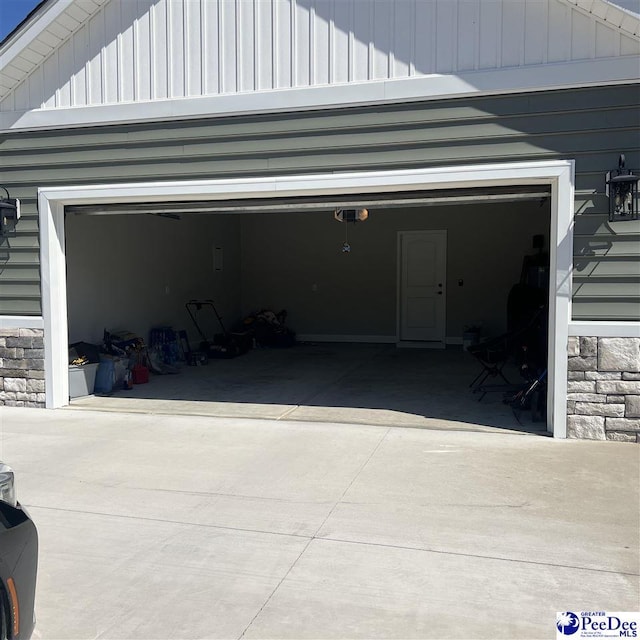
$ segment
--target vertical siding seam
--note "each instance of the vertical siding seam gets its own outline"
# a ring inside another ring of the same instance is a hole
[[[527,20],[527,13],[528,9],[527,4],[529,4],[527,0],[525,1],[522,7],[521,34],[520,40],[521,44],[518,66],[522,67],[526,65],[528,61],[527,54],[527,50],[531,39],[529,38],[526,26]]]
[[[76,72],[71,70],[69,81],[70,85],[69,90],[69,106],[71,107],[75,106],[75,97],[76,91],[75,84]],[[77,31],[71,35],[69,39],[72,53],[71,58],[71,63],[72,69],[77,69],[75,54],[76,48],[76,44],[75,40]]]
[[[216,0],[217,4],[218,23],[217,28],[218,35],[217,39],[218,53],[218,94],[224,94],[223,64],[223,31],[222,22],[224,18],[223,11],[223,4],[222,0]]]
[[[543,18],[542,22],[545,27],[544,34],[545,32],[545,38],[542,44],[542,64],[546,64],[548,61],[549,39],[549,1],[543,3],[543,7],[542,10],[543,14]]]
[[[526,38],[527,34],[526,23],[526,4],[523,4],[522,8],[521,17],[521,36],[520,45],[519,66],[525,66],[526,62]]]
[[[545,56],[546,61],[550,61],[549,60],[551,49],[551,43],[552,41],[550,37],[551,31],[551,13],[549,4],[547,2],[547,16],[546,25],[547,34],[549,34],[546,45],[546,58]]]
[[[45,100],[44,98],[45,94],[44,77],[44,65],[48,57],[42,61],[42,66],[38,67],[39,75],[38,81],[39,103],[39,108],[44,108],[45,104]],[[31,103],[31,96],[30,101]]]
[[[164,47],[156,48],[156,54],[162,56],[164,66],[163,75],[163,79],[165,87],[165,98],[169,97],[168,59],[169,43],[167,39],[168,35],[167,24],[167,9],[166,2],[161,0],[158,6],[161,6],[162,18],[164,21]],[[158,38],[163,38],[157,30],[155,34],[156,38],[156,46],[158,42]],[[159,97],[160,93],[156,87]]]
[[[172,46],[173,42],[171,25],[172,19],[172,12],[170,6],[169,0],[166,0],[165,4],[166,12],[165,28],[166,32],[166,43],[167,43],[165,56],[166,60],[166,64],[167,98],[173,98],[172,80],[173,80],[171,53],[173,48]]]
[[[192,17],[190,11],[192,4],[184,0],[180,0],[181,4],[181,16],[182,48],[181,63],[182,61],[182,96],[186,97],[190,96],[190,92],[192,77],[191,70],[192,64],[192,60],[189,42],[190,40],[189,35]]]
[[[243,57],[242,57],[241,34],[240,24],[241,20],[241,0],[235,0],[234,10],[235,44],[236,55],[235,56],[235,93],[237,93],[241,90],[242,74],[241,66]]]
[[[133,75],[132,90],[134,102],[138,100],[140,95],[140,84],[141,80],[140,75],[140,61],[139,57],[140,53],[140,49],[138,45],[138,41],[140,30],[138,16],[138,11],[137,0],[129,0],[135,3],[136,14],[133,21],[132,28],[132,59],[133,67],[132,71]]]
[[[478,71],[480,64],[480,15],[481,5],[480,0],[476,0],[474,13],[475,17],[474,30],[474,36],[475,40],[474,45],[474,62],[473,69]]]
[[[155,22],[155,17],[156,5],[152,4],[149,7],[149,69],[148,69],[150,85],[150,100],[156,99],[155,72],[156,67],[155,60],[156,54],[155,31],[156,27]]]
[[[316,84],[315,51],[315,16],[316,18],[315,4],[311,4],[309,8],[309,49],[308,53],[309,73],[309,86],[315,86]]]
[[[615,48],[615,55],[620,56],[622,52],[622,33],[619,31],[617,31],[616,43]]]
[[[440,5],[441,0],[435,0],[435,3],[433,15],[433,27],[432,25],[433,33],[433,73],[436,73],[438,71],[439,55],[439,50],[438,50],[441,39],[441,37],[437,28],[437,24],[438,16]]]
[[[437,12],[437,0],[432,3],[429,3],[430,13],[430,34],[429,32],[430,39],[430,50],[429,73],[435,73],[437,68],[437,31],[436,26]]]
[[[329,23],[329,32],[328,36],[329,42],[329,64],[328,71],[329,79],[328,77],[329,84],[333,84],[335,76],[335,72],[334,68],[335,62],[335,13],[335,0],[331,0],[329,14],[330,14]]]
[[[568,55],[565,47],[565,60],[574,60],[574,49],[573,44],[574,34],[573,11],[571,8],[568,11],[568,17],[567,21],[569,33],[568,43],[569,47]]]
[[[349,27],[347,41],[347,82],[352,82],[354,77],[355,67],[354,44],[355,0],[349,0]]]
[[[55,58],[54,61],[56,72],[57,79],[56,80],[56,87],[54,91],[53,100],[54,106],[57,107],[63,106],[61,104],[61,94],[60,87],[62,80],[61,78],[60,57],[59,55],[60,45],[54,49],[54,54]],[[60,44],[64,44],[64,40],[63,42]]]
[[[289,86],[293,87],[297,86],[297,66],[296,55],[297,43],[297,22],[296,18],[297,0],[290,0],[290,9],[289,13],[290,27],[290,73]]]
[[[32,108],[30,93],[30,79],[34,72],[33,69],[24,79],[14,90],[15,96],[14,107],[17,101],[19,94],[20,89],[22,88],[22,100],[24,105],[23,109],[26,110]]]
[[[451,48],[453,57],[451,67],[453,72],[457,72],[459,68],[459,53],[458,44],[460,28],[460,19],[459,15],[460,9],[460,0],[456,0],[456,9],[454,12],[451,35],[452,41],[456,46]]]
[[[106,57],[105,53],[106,33],[106,16],[104,10],[98,13],[101,17],[102,35],[102,45],[99,54],[99,76],[98,80],[100,87],[101,94],[99,103],[106,103]]]
[[[455,4],[454,19],[454,25],[452,30],[453,54],[454,57],[452,67],[452,72],[456,73],[460,70],[462,62],[465,56],[461,55],[460,46],[462,39],[462,31],[464,24],[463,18],[464,18],[462,6],[460,0],[456,0]]]
[[[123,86],[123,81],[124,69],[120,67],[123,65],[122,46],[122,27],[123,23],[122,18],[122,3],[118,3],[118,14],[119,22],[117,30],[115,53],[116,60],[115,64],[116,82],[116,95],[115,102],[118,103],[122,102]],[[106,95],[103,94],[103,102],[106,102]],[[106,44],[106,33],[105,35],[104,41]],[[105,66],[105,74],[108,72]]]
[[[498,24],[497,51],[497,55],[496,66],[499,68],[503,66],[503,49],[504,27],[503,13],[504,11],[504,0],[500,0],[499,10],[497,16]]]
[[[205,2],[200,0],[199,4],[200,22],[200,95],[207,95],[207,81],[206,81],[208,69],[208,57],[207,53],[208,49],[206,45],[206,17]]]
[[[189,30],[188,25],[189,11],[188,7],[191,6],[184,1],[186,0],[181,0],[182,4],[182,9],[181,13],[182,21],[182,58],[183,66],[182,89],[182,96],[186,97],[190,95],[190,83],[191,75],[190,71],[191,67],[190,63],[189,40]]]
[[[376,3],[371,3],[369,15],[369,40],[367,44],[367,80],[374,80],[374,48],[373,44],[375,25],[375,9]]]
[[[86,61],[84,66],[85,72],[85,105],[89,106],[91,103],[91,60],[89,56],[90,55],[86,55]],[[91,31],[90,26],[90,21],[86,22],[86,27],[85,40],[84,44],[88,54]]]
[[[389,25],[389,44],[390,42],[387,64],[387,78],[394,78],[395,57],[394,53],[396,40],[395,35],[395,3],[391,6]]]
[[[258,4],[257,0],[252,0],[253,33],[254,44],[253,57],[253,90],[255,91],[259,90],[260,86],[259,77],[260,79],[259,32],[259,23]]]
[[[416,4],[417,0],[412,0],[410,7],[411,19],[412,27],[409,34],[410,40],[410,55],[408,73],[409,77],[415,76],[415,61],[416,53],[415,55],[416,45]]]
[[[273,90],[278,87],[278,58],[277,45],[278,39],[277,35],[278,33],[277,10],[276,0],[270,0],[271,17],[272,25],[271,50],[272,77],[271,82]]]

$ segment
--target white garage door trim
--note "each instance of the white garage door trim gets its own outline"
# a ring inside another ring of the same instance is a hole
[[[570,160],[556,161],[460,166],[407,170],[379,171],[216,180],[157,182],[40,188],[38,194],[41,241],[42,300],[44,316],[46,405],[49,409],[68,405],[66,261],[64,235],[64,205],[236,199],[334,195],[518,185],[546,184],[551,186],[550,273],[555,275],[555,282],[551,280],[549,306],[549,377],[548,427],[555,437],[566,438],[567,348],[568,330],[571,314],[571,284],[574,201],[574,162]]]

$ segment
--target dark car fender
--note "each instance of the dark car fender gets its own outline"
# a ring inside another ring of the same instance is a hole
[[[19,504],[16,508],[0,501],[0,583],[3,605],[9,614],[9,638],[20,640],[30,637],[34,626],[34,610],[38,549],[38,537],[36,528],[28,514]],[[9,604],[10,600],[9,578],[12,579],[19,605],[19,635],[12,635],[13,617]]]

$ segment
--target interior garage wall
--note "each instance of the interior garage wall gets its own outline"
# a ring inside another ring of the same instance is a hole
[[[535,252],[532,248],[532,235],[543,234],[548,247],[550,211],[548,200],[542,205],[537,202],[489,204],[372,210],[367,222],[348,225],[350,253],[342,253],[346,225],[335,221],[331,212],[264,214],[243,215],[241,224],[242,254],[241,284],[243,314],[261,308],[288,309],[290,326],[300,334],[384,336],[394,339],[396,335],[397,281],[397,231],[447,229],[447,338],[461,338],[465,324],[481,324],[487,336],[506,330],[506,301],[509,290],[519,280],[523,256]]]
[[[213,299],[224,318],[237,318],[240,310],[240,271],[239,220],[229,216],[183,215],[179,221],[150,215],[85,216],[66,216],[69,342],[84,341],[101,343],[104,328],[112,331],[129,330],[147,339],[150,327],[166,325],[187,329],[191,338],[199,340],[185,309],[185,302],[191,299]],[[223,248],[223,270],[214,270],[214,247]],[[213,325],[213,314],[207,314],[205,324]]]

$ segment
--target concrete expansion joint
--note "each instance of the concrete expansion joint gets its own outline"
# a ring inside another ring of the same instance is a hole
[[[114,518],[170,524],[251,534],[269,535],[278,537],[303,539],[307,541],[302,551],[297,557],[287,572],[287,576],[308,548],[314,541],[370,547],[389,548],[408,551],[415,551],[501,561],[569,569],[600,573],[639,577],[640,573],[634,572],[619,571],[574,565],[536,561],[492,555],[474,554],[413,545],[397,545],[381,542],[335,538],[318,534],[330,516],[325,517],[323,522],[315,533],[310,535],[272,531],[242,527],[234,527],[216,524],[211,524],[137,516],[113,513],[105,513],[74,509],[51,507],[32,504],[26,504],[29,509],[39,509],[49,511],[81,514],[109,518]],[[340,504],[346,504],[339,498],[335,503],[332,511]],[[278,588],[276,587],[269,598],[270,599]],[[268,604],[267,600],[262,608]],[[243,634],[249,629],[249,625]]]
[[[238,640],[242,639],[265,608],[283,583],[305,553],[314,540],[326,540],[318,535],[344,497],[348,492],[388,435],[391,430],[389,426],[385,431],[371,451],[364,462],[360,466],[352,479],[339,497],[335,502],[330,510],[316,530],[314,534],[310,537],[302,550],[273,590],[255,615],[243,631]]]
[[[521,559],[502,556],[476,554],[425,547],[406,545],[396,545],[387,543],[362,541],[324,537],[312,538],[325,542],[331,542],[343,544],[350,544],[363,546],[389,548],[409,551],[413,551],[488,560],[491,561],[499,561],[567,569],[635,577],[640,577],[640,573],[636,572],[619,571],[574,565],[562,564]]]

